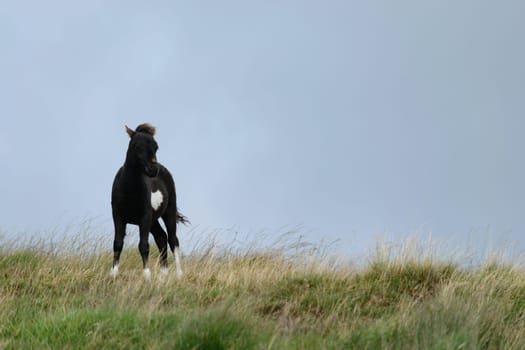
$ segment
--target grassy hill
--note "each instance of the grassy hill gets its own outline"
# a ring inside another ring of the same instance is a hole
[[[143,281],[139,255],[136,249],[124,251],[121,260],[121,274],[114,280],[109,276],[110,254],[73,254],[37,248],[25,249],[4,247],[0,252],[0,349],[328,349],[525,349],[525,272],[517,267],[491,263],[476,269],[462,270],[453,263],[435,262],[431,258],[387,257],[379,255],[371,258],[366,266],[358,268],[347,265],[330,264],[320,259],[300,259],[286,256],[273,250],[241,253],[237,252],[214,254],[209,250],[184,257],[185,277],[178,281],[172,273],[164,283],[156,280],[156,267],[152,263],[153,277],[150,282]]]

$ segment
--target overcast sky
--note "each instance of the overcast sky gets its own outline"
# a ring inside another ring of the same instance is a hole
[[[28,1],[0,3],[0,170],[0,226],[3,233],[28,235],[79,219],[95,218],[108,227],[108,236],[112,236],[110,193],[114,174],[123,163],[128,141],[124,128],[148,121],[158,127],[159,159],[175,175],[180,209],[198,230],[233,229],[244,233],[266,231],[271,235],[298,224],[310,240],[340,241],[336,248],[345,255],[369,248],[381,236],[400,238],[414,233],[481,247],[505,240],[525,250],[525,161],[525,63],[525,1],[386,1],[302,1]],[[182,245],[187,244],[189,226],[180,232]]]

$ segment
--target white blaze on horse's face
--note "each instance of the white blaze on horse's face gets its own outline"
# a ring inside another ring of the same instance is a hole
[[[161,191],[159,190],[156,191],[151,193],[151,205],[154,210],[157,210],[161,205],[163,201],[163,197]]]

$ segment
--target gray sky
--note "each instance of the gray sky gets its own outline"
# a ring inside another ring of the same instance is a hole
[[[0,112],[2,124],[0,131],[1,180],[0,223],[3,233],[29,234],[81,218],[99,217],[111,237],[110,193],[113,176],[123,162],[128,140],[123,128],[147,121],[158,127],[159,158],[175,175],[181,211],[201,230],[232,228],[241,232],[283,232],[280,227],[302,225],[304,234],[311,240],[340,241],[336,248],[344,254],[370,248],[380,235],[402,237],[416,233],[483,247],[496,241],[511,240],[524,249],[525,169],[522,152],[525,147],[525,56],[524,1],[347,1],[88,1],[4,2],[0,4]]]

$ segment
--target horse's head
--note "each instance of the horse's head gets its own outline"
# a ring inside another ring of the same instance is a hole
[[[156,153],[158,149],[157,143],[153,137],[155,133],[155,128],[148,124],[142,124],[137,127],[135,131],[132,130],[126,126],[126,131],[130,137],[130,140],[127,153],[126,163],[136,168],[150,177],[154,177],[158,175],[159,169],[156,158]]]

